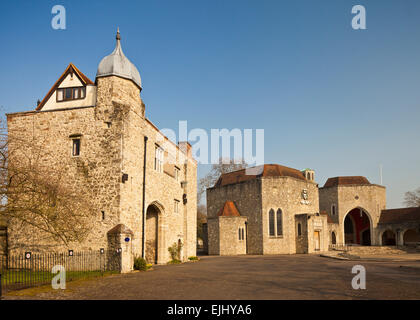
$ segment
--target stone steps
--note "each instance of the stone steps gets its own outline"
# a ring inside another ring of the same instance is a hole
[[[399,254],[414,253],[418,252],[418,249],[414,248],[405,247],[387,246],[347,246],[347,250],[345,250],[353,255],[378,255]]]

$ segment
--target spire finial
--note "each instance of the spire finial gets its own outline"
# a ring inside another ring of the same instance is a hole
[[[119,27],[117,27],[117,32],[116,39],[118,40],[122,39],[121,38],[119,30]]]

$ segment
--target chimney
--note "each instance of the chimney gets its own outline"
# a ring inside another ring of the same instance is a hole
[[[183,153],[187,155],[187,157],[191,158],[192,156],[192,148],[189,142],[185,141],[181,141],[183,142],[178,142],[178,145],[180,149]]]

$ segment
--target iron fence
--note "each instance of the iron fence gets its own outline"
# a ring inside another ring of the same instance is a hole
[[[66,281],[104,276],[106,274],[119,273],[121,269],[121,253],[118,251],[101,250],[95,251],[75,252],[71,250],[66,253],[32,253],[28,252],[14,255],[0,255],[0,294],[9,291],[16,290],[43,285],[51,284],[53,279],[57,274],[52,273],[53,266],[63,266],[66,274]]]

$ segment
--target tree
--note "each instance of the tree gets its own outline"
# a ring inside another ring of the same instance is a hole
[[[404,202],[407,207],[420,207],[420,188],[419,188],[414,191],[405,193],[405,198]]]
[[[4,119],[0,119],[0,219],[20,230],[21,234],[32,228],[38,235],[42,234],[45,238],[52,239],[65,244],[75,241],[82,242],[91,229],[92,218],[95,213],[94,207],[88,197],[88,190],[82,186],[69,184],[70,179],[66,176],[67,169],[63,163],[58,161],[53,165],[44,161],[49,155],[40,141],[36,143],[15,137],[11,137],[7,133]]]
[[[199,202],[205,193],[207,188],[213,187],[214,185],[222,174],[231,172],[246,168],[249,166],[242,158],[240,161],[235,161],[232,159],[226,159],[220,158],[218,164],[213,164],[211,169],[209,173],[198,181],[198,193],[197,198]]]

